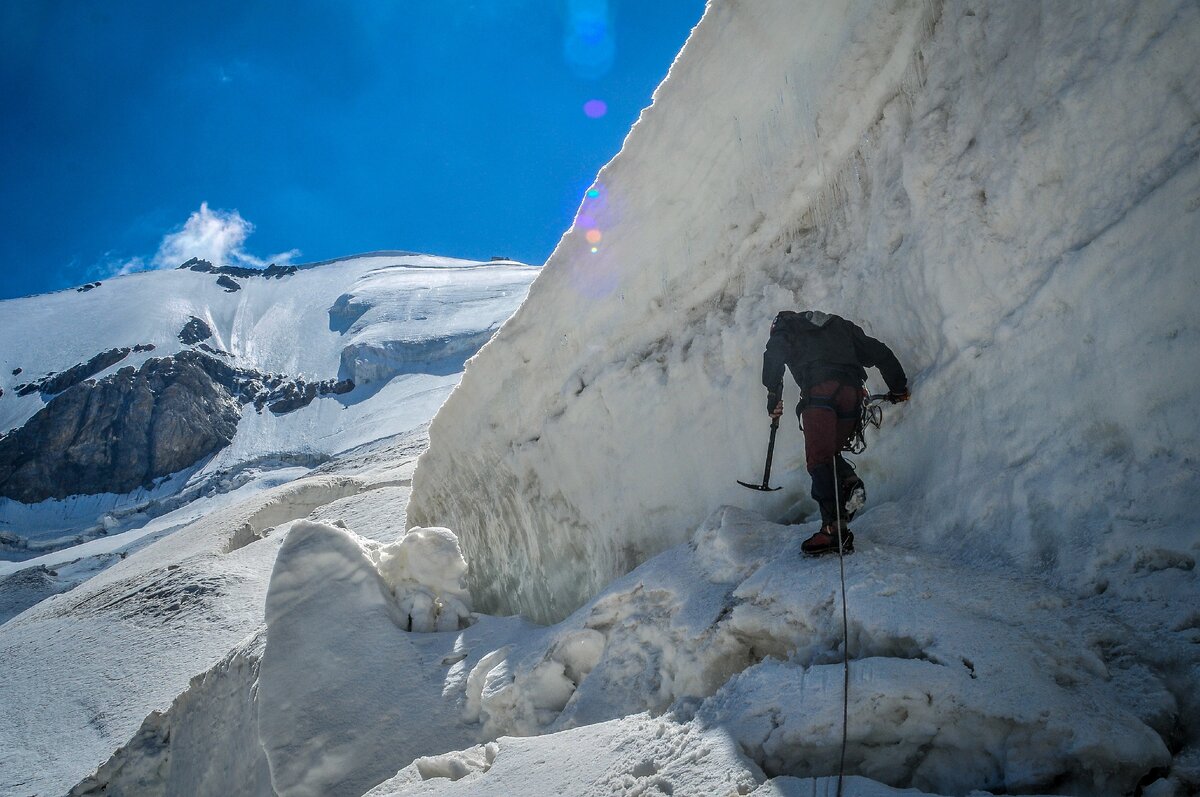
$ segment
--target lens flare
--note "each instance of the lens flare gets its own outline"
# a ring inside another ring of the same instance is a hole
[[[595,188],[587,190],[586,195],[587,197],[593,199],[598,198],[600,195],[599,189]]]
[[[583,213],[578,216],[577,221],[578,226],[582,228],[591,228],[595,226],[595,219],[591,214]]]
[[[607,74],[613,66],[616,48],[611,13],[608,0],[567,0],[566,26],[563,42],[563,55],[568,65],[577,76],[588,79],[597,79]]]
[[[590,250],[592,254],[598,253],[598,247],[594,246],[592,246]]]
[[[592,244],[598,244],[602,238],[601,232],[597,229],[589,229],[586,234],[586,240]]]
[[[597,99],[593,99],[586,102],[583,107],[584,112],[589,118],[596,119],[600,118],[606,115],[607,111],[607,105],[603,100]]]

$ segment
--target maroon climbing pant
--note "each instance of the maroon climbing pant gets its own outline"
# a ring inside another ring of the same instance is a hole
[[[832,380],[813,385],[808,391],[801,419],[805,441],[806,465],[812,479],[812,496],[820,508],[823,521],[831,524],[836,518],[836,504],[834,484],[834,462],[838,470],[839,482],[843,482],[852,477],[853,471],[841,457],[840,452],[853,435],[860,409],[861,387]]]

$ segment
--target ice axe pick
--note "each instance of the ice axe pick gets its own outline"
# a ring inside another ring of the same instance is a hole
[[[766,458],[764,473],[763,479],[761,485],[747,483],[742,481],[738,480],[739,484],[750,489],[761,491],[776,491],[782,489],[781,487],[769,487],[769,481],[774,447],[776,435],[779,425],[779,417],[773,417],[770,429],[770,435]]]

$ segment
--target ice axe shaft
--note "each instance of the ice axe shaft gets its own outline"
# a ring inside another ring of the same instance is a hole
[[[773,451],[777,432],[779,425],[779,417],[773,417],[770,429],[770,435],[765,464],[763,480],[761,485],[751,484],[738,480],[738,483],[747,488],[760,491],[773,491],[780,490],[781,486],[773,488],[769,486],[770,475],[773,456]]]

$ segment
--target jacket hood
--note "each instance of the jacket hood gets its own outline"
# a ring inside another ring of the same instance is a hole
[[[835,316],[816,310],[807,310],[798,314],[799,318],[817,328],[824,327]]]

